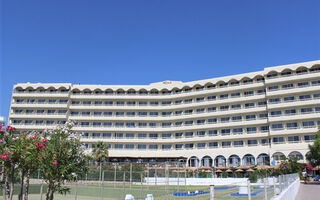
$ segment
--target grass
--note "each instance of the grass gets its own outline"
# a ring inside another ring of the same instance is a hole
[[[120,185],[106,184],[101,187],[98,185],[92,185],[81,184],[77,185],[72,185],[71,187],[70,194],[66,195],[55,194],[55,200],[74,200],[77,192],[77,200],[124,200],[126,194],[132,194],[135,198],[135,200],[141,199],[145,199],[147,194],[153,194],[155,200],[196,200],[209,200],[209,194],[195,196],[193,197],[179,197],[173,196],[173,193],[178,191],[182,192],[187,191],[191,191],[200,190],[209,191],[209,186],[167,186],[157,186],[135,185]],[[215,190],[215,200],[230,200],[234,199],[245,200],[249,197],[235,197],[231,196],[231,193],[239,191],[237,187],[224,190]],[[40,185],[32,185],[30,190],[29,200],[40,200]],[[264,193],[260,192],[258,196],[252,198],[252,200],[264,199]],[[273,190],[269,190],[268,193],[269,200]],[[45,192],[46,190],[44,186],[43,193],[43,200],[45,199]],[[17,193],[19,188],[17,186],[15,189],[15,194]],[[17,195],[16,195],[14,199],[17,199]],[[1,196],[0,200],[2,200]]]

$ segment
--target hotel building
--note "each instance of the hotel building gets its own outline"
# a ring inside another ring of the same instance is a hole
[[[110,161],[115,162],[123,161],[144,162],[180,161],[191,167],[228,166],[270,165],[273,161],[278,162],[282,156],[291,157],[296,157],[304,162],[308,147],[314,140],[320,124],[320,60],[316,61],[264,68],[262,71],[189,82],[173,81],[154,82],[148,85],[82,85],[66,83],[21,83],[14,85],[10,110],[9,123],[19,131],[42,130],[52,128],[69,120],[76,122],[73,130],[82,134],[81,140],[88,151],[92,149],[97,141],[105,141],[109,146]]]

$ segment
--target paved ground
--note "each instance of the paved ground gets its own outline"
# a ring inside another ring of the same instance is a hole
[[[319,200],[320,198],[320,183],[314,183],[310,182],[306,184],[302,183],[301,182],[300,187],[298,193],[295,200]]]

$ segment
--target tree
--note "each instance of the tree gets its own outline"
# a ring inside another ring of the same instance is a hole
[[[309,150],[310,150],[308,154],[306,156],[307,159],[313,167],[319,166],[320,164],[320,130],[319,130],[316,136],[316,138],[313,144],[311,145],[309,145]]]
[[[73,182],[78,180],[77,177],[85,174],[88,170],[87,163],[87,157],[84,153],[83,145],[80,142],[80,137],[76,134],[72,133],[71,129],[73,125],[67,121],[66,125],[58,127],[55,129],[46,133],[47,140],[46,150],[43,155],[43,158],[40,164],[40,170],[46,183],[48,184],[48,188],[46,194],[46,200],[53,200],[55,191],[61,194],[66,194],[71,189],[63,185],[67,182]]]
[[[100,141],[101,142],[96,143],[95,149],[94,147],[92,151],[92,156],[94,160],[98,162],[99,166],[99,180],[101,180],[102,170],[102,162],[107,159],[109,154],[108,152],[108,148],[107,144],[104,143]]]

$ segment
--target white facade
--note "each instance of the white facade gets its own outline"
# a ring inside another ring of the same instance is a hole
[[[172,81],[159,82],[148,85],[79,85],[67,83],[56,84],[32,83],[20,83],[14,86],[13,91],[10,112],[9,123],[19,130],[42,130],[51,128],[70,119],[78,123],[73,130],[82,134],[82,142],[89,151],[97,141],[103,141],[109,144],[109,158],[119,160],[127,158],[137,160],[153,161],[158,159],[188,159],[188,165],[193,166],[233,166],[259,164],[269,164],[273,160],[278,161],[281,155],[288,156],[297,156],[305,162],[305,155],[308,151],[308,146],[313,140],[320,124],[320,60],[311,62],[292,64],[283,66],[267,67],[262,71],[218,78],[190,82]]]

